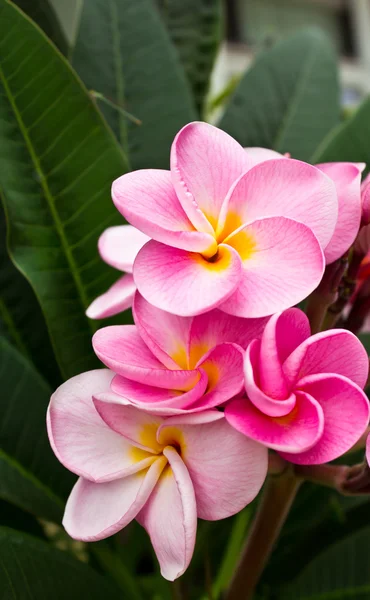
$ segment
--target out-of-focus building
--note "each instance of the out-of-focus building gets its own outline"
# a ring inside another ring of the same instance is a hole
[[[225,0],[225,7],[227,18],[227,39],[223,45],[216,65],[213,80],[212,91],[215,95],[222,90],[230,80],[244,71],[250,64],[256,52],[274,42],[304,27],[311,26],[318,26],[329,35],[340,57],[340,71],[342,87],[342,102],[344,106],[357,104],[364,96],[370,93],[370,0]]]

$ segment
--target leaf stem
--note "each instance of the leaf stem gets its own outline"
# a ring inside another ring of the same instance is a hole
[[[302,480],[294,474],[293,468],[284,471],[281,475],[269,477],[266,483],[262,498],[238,565],[227,594],[224,600],[250,600],[265,566],[269,558],[275,543],[284,524]]]

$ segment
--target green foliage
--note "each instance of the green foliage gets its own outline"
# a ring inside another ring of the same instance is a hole
[[[68,44],[56,14],[52,6],[48,0],[15,0],[15,4],[20,8],[36,23],[55,44],[64,55],[67,55],[68,51]]]
[[[366,600],[370,599],[369,541],[370,535],[370,528],[368,527],[330,548],[315,558],[305,569],[300,576],[282,591],[279,600],[340,600],[345,599],[358,600],[362,599]]]
[[[220,43],[223,31],[223,13],[221,0],[158,0],[162,16],[165,22],[171,38],[177,51],[192,90],[199,113],[203,114],[205,100],[208,92],[211,74]]]
[[[0,379],[1,389],[6,391],[0,397],[0,498],[11,502],[35,515],[60,522],[64,499],[72,487],[74,476],[61,466],[51,450],[46,431],[46,411],[51,393],[50,388],[25,358],[4,339],[0,338]]]
[[[120,591],[115,585],[96,573],[93,569],[77,560],[65,552],[55,549],[31,536],[6,528],[0,527],[0,581],[1,599],[6,600],[24,600],[29,598],[40,600],[79,600],[84,597],[93,600],[117,600],[120,596]]]
[[[339,122],[339,96],[338,75],[335,56],[329,42],[324,34],[314,29],[308,29],[290,37],[260,55],[251,69],[247,71],[232,97],[219,126],[235,138],[244,146],[259,146],[274,149],[282,153],[289,152],[294,159],[309,160],[322,139]]]
[[[88,88],[103,94],[106,98],[131,113],[142,122],[139,126],[126,118],[120,111],[103,105],[102,109],[108,121],[124,148],[128,148],[130,162],[133,168],[168,168],[170,145],[179,128],[196,117],[185,76],[178,61],[176,54],[152,0],[90,0],[84,3],[80,27],[72,57],[72,64]]]
[[[106,227],[123,222],[110,200],[110,187],[113,179],[125,172],[128,164],[89,96],[68,64],[50,43],[40,30],[9,2],[0,0],[0,53],[2,57],[0,68],[0,147],[7,149],[0,154],[0,187],[4,200],[9,226],[9,247],[12,260],[31,283],[43,309],[59,365],[64,376],[68,377],[98,365],[91,348],[91,334],[95,329],[85,316],[85,310],[90,302],[113,282],[115,276],[99,258],[96,245],[98,237]]]

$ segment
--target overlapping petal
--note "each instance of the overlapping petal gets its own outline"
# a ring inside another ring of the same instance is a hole
[[[359,230],[361,218],[361,194],[360,190],[361,178],[361,173],[365,165],[352,163],[338,162],[328,163],[316,165],[320,170],[331,178],[336,187],[338,200],[338,218],[333,235],[325,249],[325,257],[328,264],[339,258],[348,250],[353,243]]]
[[[156,240],[175,247],[195,252],[209,252],[213,254],[217,249],[214,238],[209,234],[196,231],[184,211],[176,195],[171,179],[170,171],[154,170],[140,170],[128,173],[113,182],[112,191],[112,197],[115,205],[127,221],[147,235]]]
[[[123,272],[132,273],[134,261],[138,252],[141,248],[150,238],[139,230],[129,225],[124,225],[120,226],[116,226],[106,229],[100,237],[98,243],[99,252],[102,258],[106,263]]]
[[[247,171],[252,164],[246,152],[233,138],[223,131],[211,125],[201,122],[194,122],[183,127],[177,135],[173,143],[171,151],[171,173],[174,186],[181,205],[196,229],[212,234],[216,229],[220,208],[231,186],[241,174]]]
[[[267,471],[267,449],[237,432],[226,422],[223,413],[215,411],[206,411],[201,413],[178,418],[174,417],[166,420],[158,432],[158,440],[164,441],[171,436],[171,431],[178,426],[181,430],[182,442],[182,451],[181,455],[190,475],[194,487],[197,506],[198,516],[203,519],[214,520],[225,518],[237,513],[255,498],[263,484]],[[217,461],[212,460],[217,447]]]
[[[234,249],[223,244],[219,246],[217,256],[211,261],[207,260],[200,254],[177,249],[151,240],[141,250],[136,259],[134,267],[134,278],[139,291],[147,301],[164,310],[183,316],[191,316],[205,312],[217,306],[221,301],[225,300],[235,291],[239,284],[242,270],[240,258]]]
[[[241,279],[234,293],[223,303],[218,306],[227,313],[242,317],[262,317],[285,309],[301,301],[316,288],[322,277],[324,269],[324,258],[320,245],[311,230],[303,224],[284,217],[272,217],[255,221],[240,229],[225,240],[225,244],[232,246],[240,255],[243,263]],[[168,294],[172,293],[169,287]]]
[[[126,310],[132,306],[133,301],[136,290],[136,286],[132,274],[126,274],[121,277],[103,294],[95,299],[90,305],[86,311],[87,316],[92,319],[103,319],[120,313]]]

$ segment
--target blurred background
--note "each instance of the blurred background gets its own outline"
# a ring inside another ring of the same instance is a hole
[[[225,38],[214,69],[210,94],[217,95],[230,84],[236,83],[240,76],[251,63],[255,53],[294,32],[308,26],[317,26],[327,33],[332,41],[340,58],[341,96],[343,106],[356,106],[370,91],[370,0],[223,0],[226,19],[226,27]],[[67,38],[72,42],[76,32],[82,0],[50,0],[59,17]],[[165,5],[166,0],[161,0],[160,4]]]

